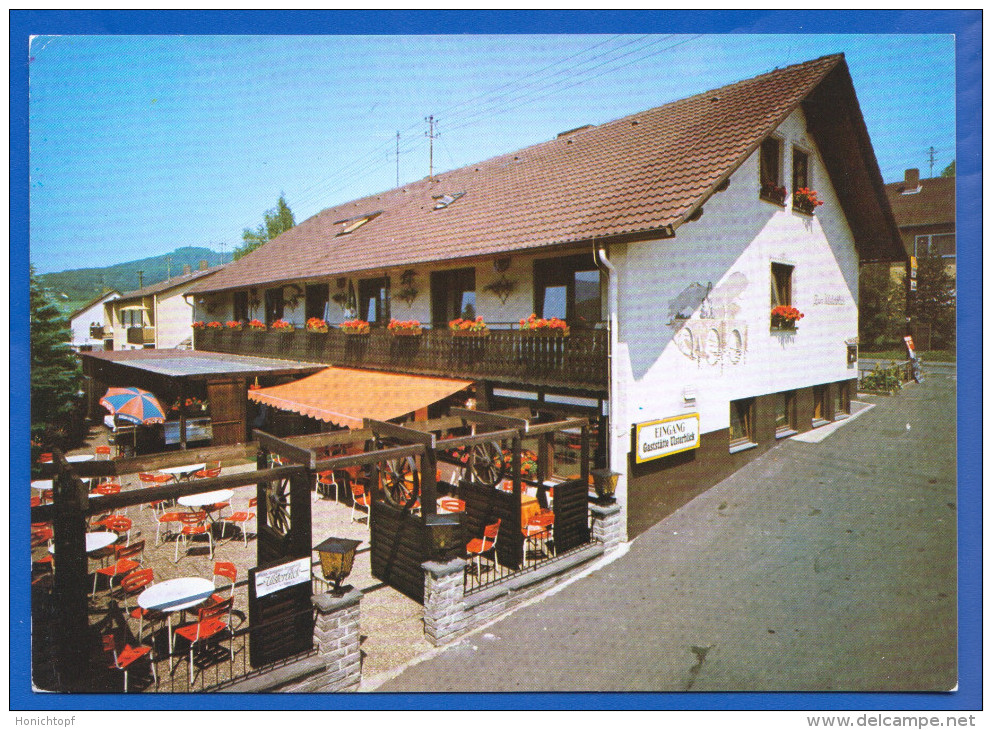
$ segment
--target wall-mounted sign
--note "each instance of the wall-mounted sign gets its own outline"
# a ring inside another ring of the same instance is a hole
[[[700,415],[696,413],[647,422],[635,425],[636,463],[641,463],[666,456],[697,448],[700,444]]]
[[[916,256],[910,256],[910,277],[914,279],[917,277],[918,264]]]
[[[302,558],[294,561],[256,572],[254,576],[255,582],[255,592],[258,597],[262,597],[280,590],[309,581],[311,577],[311,566],[309,558]]]

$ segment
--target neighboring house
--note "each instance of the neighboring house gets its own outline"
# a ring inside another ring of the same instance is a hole
[[[616,492],[631,537],[786,437],[846,416],[857,379],[858,273],[860,263],[906,259],[844,57],[835,55],[792,66],[597,126],[580,127],[537,145],[325,210],[188,289],[196,297],[196,320],[285,320],[300,328],[312,316],[335,324],[357,317],[373,322],[372,332],[360,340],[333,326],[328,333],[197,331],[196,349],[348,365],[353,368],[474,380],[479,409],[527,405],[538,411],[589,416],[597,431],[593,461],[620,474]],[[571,329],[567,337],[535,337],[518,324],[532,314],[565,319]],[[478,339],[453,337],[447,322],[458,316],[483,316],[490,335]],[[298,387],[286,410],[312,414],[327,408],[325,394]],[[384,328],[391,318],[424,322],[429,328],[417,339],[395,338]],[[770,316],[774,306],[794,307],[805,316],[794,328]],[[799,189],[813,189],[822,205],[804,206]],[[556,444],[556,455],[566,460],[575,443]]]
[[[186,298],[187,293],[193,285],[218,273],[224,266],[207,268],[205,260],[196,272],[189,272],[137,290],[125,293],[104,305],[104,334],[109,350],[136,349],[170,349],[189,344],[193,319],[193,303]]]
[[[920,257],[929,253],[939,255],[944,258],[947,271],[954,276],[956,268],[955,177],[938,177],[920,180],[918,169],[905,170],[905,177],[903,181],[886,185],[886,191],[899,231],[908,256]]]
[[[77,351],[86,351],[94,349],[102,349],[104,345],[104,328],[105,312],[104,305],[120,297],[120,293],[115,290],[108,290],[90,301],[78,309],[69,316],[72,335],[72,347]]]

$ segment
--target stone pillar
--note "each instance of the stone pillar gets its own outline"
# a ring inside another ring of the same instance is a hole
[[[608,505],[601,505],[594,503],[590,503],[589,508],[592,518],[592,538],[603,543],[606,550],[608,551],[618,546],[624,539],[621,509],[620,505],[615,502]]]
[[[464,571],[467,563],[462,559],[457,558],[443,563],[430,561],[422,564],[425,574],[424,615],[426,639],[436,647],[451,641],[466,630],[466,622],[464,600]]]
[[[314,637],[318,650],[318,657],[327,666],[318,679],[318,686],[305,691],[327,692],[354,691],[358,689],[361,679],[360,626],[360,601],[363,593],[353,588],[340,597],[328,592],[313,597],[313,603],[317,611],[314,629]]]

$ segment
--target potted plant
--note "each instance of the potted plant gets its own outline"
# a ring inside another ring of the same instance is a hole
[[[781,206],[785,206],[785,200],[787,191],[785,187],[769,181],[766,181],[761,184],[760,193],[760,197]]]
[[[219,330],[223,328],[223,325],[218,321],[212,321],[206,324],[207,329]]]
[[[321,318],[312,317],[307,320],[306,325],[306,329],[308,332],[319,333],[327,333],[329,329],[327,322]]]
[[[192,328],[195,330],[200,330],[204,329],[205,325],[206,324],[202,321],[194,321],[192,324]]]
[[[537,317],[536,314],[532,314],[526,319],[521,319],[519,323],[522,332],[534,335],[567,337],[570,333],[570,329],[564,320],[554,317],[546,319]]]
[[[823,201],[819,200],[816,191],[805,187],[796,190],[793,196],[793,209],[809,215],[813,215],[817,206],[823,205]]]
[[[776,329],[795,330],[797,322],[805,316],[795,307],[782,305],[774,307],[771,311],[771,324],[772,328]]]
[[[392,319],[387,327],[388,331],[395,336],[419,336],[423,333],[423,329],[419,321],[415,320],[403,321]]]
[[[340,323],[339,328],[349,335],[367,335],[370,331],[370,323],[364,320],[358,319],[355,319]]]
[[[226,327],[231,330],[236,331],[241,331],[243,328],[243,323],[239,321],[234,320],[226,321]]]
[[[265,323],[257,319],[252,319],[248,324],[249,328],[253,331],[264,331],[267,329]]]
[[[271,329],[277,331],[292,331],[294,328],[292,324],[283,319],[279,319],[271,324]]]
[[[454,337],[486,337],[489,333],[488,327],[484,321],[482,316],[477,316],[474,320],[458,318],[449,322],[449,329]]]

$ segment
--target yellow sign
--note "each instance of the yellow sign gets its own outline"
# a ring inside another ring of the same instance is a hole
[[[700,417],[698,412],[639,424],[635,424],[636,464],[698,448],[700,444]]]
[[[916,278],[917,274],[917,258],[914,256],[910,256],[910,278]]]

